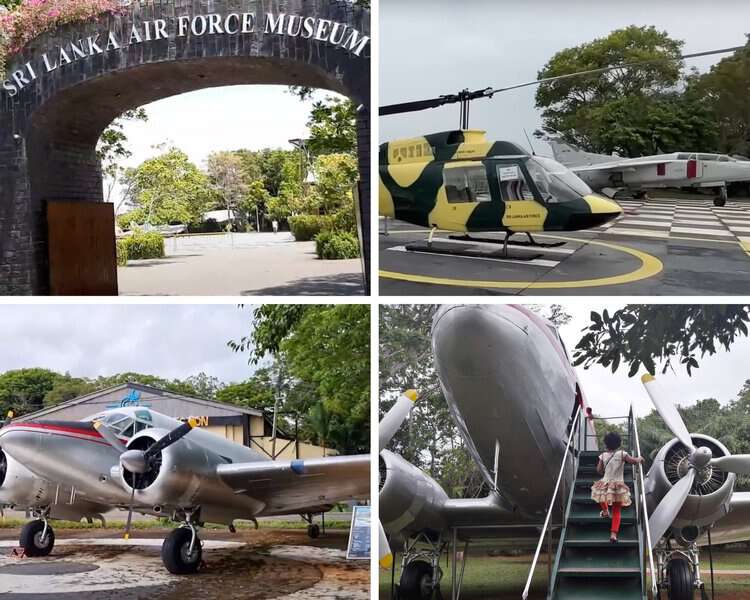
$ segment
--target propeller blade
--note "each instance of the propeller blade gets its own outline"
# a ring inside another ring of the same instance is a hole
[[[651,537],[652,549],[656,545],[663,536],[669,529],[677,516],[690,492],[696,475],[695,468],[690,468],[687,474],[678,481],[663,498],[649,518],[649,527],[651,531]]]
[[[132,489],[129,503],[129,507],[124,536],[126,540],[130,538],[130,533],[132,521],[133,508],[134,500],[134,496],[137,485],[137,474],[133,473],[133,485]]]
[[[190,417],[182,424],[169,432],[146,450],[143,454],[146,463],[150,462],[158,453],[179,440],[192,430],[197,424],[197,422],[194,418]]]
[[[116,450],[121,454],[127,450],[126,446],[122,443],[113,431],[101,421],[94,421],[93,426],[102,437]]]
[[[379,563],[381,568],[386,569],[390,569],[393,564],[393,556],[382,524],[378,519],[379,531],[379,544],[378,548],[379,554]]]
[[[669,400],[666,395],[653,376],[645,373],[642,377],[642,382],[656,409],[670,430],[685,446],[695,452],[691,437],[674,403]]]
[[[405,391],[382,419],[379,425],[379,446],[380,450],[384,449],[401,426],[403,422],[413,408],[417,398],[417,394],[416,390],[411,389]]]
[[[723,471],[744,475],[750,475],[750,455],[746,454],[738,454],[736,455],[732,455],[714,458],[710,460],[710,465],[718,468]]]
[[[384,116],[424,110],[439,107],[447,103],[444,97],[438,97],[430,99],[418,101],[413,101],[382,106],[379,109],[379,116]]]

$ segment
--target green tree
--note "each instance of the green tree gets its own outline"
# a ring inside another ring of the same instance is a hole
[[[97,390],[97,386],[93,383],[85,378],[75,378],[67,375],[57,381],[52,388],[45,395],[43,399],[43,403],[45,407],[50,407],[87,394]]]
[[[0,376],[0,413],[4,417],[9,410],[13,410],[16,415],[20,415],[42,409],[45,397],[65,376],[51,370],[42,368],[25,368],[3,372]]]
[[[589,151],[610,152],[616,149],[627,155],[640,153],[643,144],[634,144],[632,138],[637,135],[628,129],[628,123],[617,122],[624,127],[624,139],[613,140],[611,135],[604,144],[602,129],[617,116],[637,117],[638,129],[648,130],[648,115],[655,116],[660,96],[672,91],[682,78],[682,62],[678,60],[684,42],[670,38],[666,32],[660,32],[655,27],[630,27],[613,31],[607,36],[556,53],[539,73],[539,79],[641,61],[658,61],[636,67],[615,69],[604,72],[558,80],[540,85],[536,94],[536,104],[542,111],[544,131],[561,136],[564,141],[576,144]],[[653,148],[652,132],[647,132],[646,144]],[[666,103],[660,110],[666,110]]]
[[[218,391],[216,395],[216,400],[250,408],[258,409],[262,410],[267,409],[272,409],[275,401],[273,374],[272,370],[268,368],[261,368],[250,378],[244,382],[231,384]]]
[[[239,208],[244,214],[246,219],[249,221],[253,219],[256,225],[256,231],[260,231],[263,215],[268,212],[268,207],[271,197],[261,179],[257,179],[248,184],[247,188],[239,203]]]
[[[264,305],[255,309],[253,315],[254,327],[250,335],[228,343],[235,351],[249,351],[251,362],[257,362],[267,354],[283,361],[291,378],[301,386],[311,386],[330,415],[330,439],[335,448],[346,453],[369,451],[369,347],[369,307],[365,305]],[[307,405],[308,414],[312,405]]]
[[[719,139],[719,151],[750,156],[750,97],[747,92],[750,87],[750,40],[744,48],[737,51],[731,56],[723,59],[706,74],[690,78],[688,89],[697,96],[700,102],[709,107],[715,116]]]
[[[222,151],[209,154],[207,161],[208,174],[220,199],[221,207],[234,212],[239,208],[248,190],[248,182],[245,178],[242,158],[233,152]]]
[[[728,349],[739,336],[747,336],[750,317],[750,305],[686,305],[638,304],[626,306],[610,315],[606,309],[601,313],[591,311],[591,322],[586,328],[574,351],[574,365],[583,365],[585,369],[594,364],[599,364],[616,372],[621,365],[629,365],[628,377],[634,376],[642,366],[653,375],[658,365],[662,365],[662,373],[672,367],[673,362],[679,362],[687,371],[688,375],[699,366],[698,357],[714,354],[718,346]]]
[[[196,224],[200,222],[203,214],[215,199],[215,194],[206,175],[190,162],[186,154],[182,151],[174,147],[159,156],[147,160],[134,169],[128,169],[125,178],[129,180],[130,202],[137,210],[122,218],[127,220],[128,216],[135,215],[153,224],[178,223]]]
[[[357,134],[356,117],[356,107],[353,101],[343,98],[328,96],[323,100],[314,103],[307,123],[310,133],[307,143],[309,150],[315,155],[334,153],[346,153],[354,155],[356,151]]]
[[[127,137],[124,132],[124,125],[126,121],[148,121],[148,116],[143,107],[126,111],[117,119],[113,121],[110,125],[101,135],[96,148],[97,158],[101,161],[102,173],[105,184],[105,201],[110,202],[112,192],[117,181],[124,172],[124,168],[119,163],[133,154],[127,147]]]
[[[329,214],[343,208],[353,209],[352,188],[357,179],[358,175],[356,158],[348,154],[335,153],[318,156],[315,160],[316,183],[313,194],[317,208],[324,214]]]

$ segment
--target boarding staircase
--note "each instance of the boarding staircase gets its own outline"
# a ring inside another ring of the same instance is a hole
[[[637,426],[631,409],[629,416],[603,419],[583,416],[579,408],[569,435],[567,452],[560,471],[557,484],[527,583],[522,597],[527,599],[529,587],[551,516],[564,514],[556,553],[548,587],[547,600],[646,600],[648,588],[646,567],[648,563],[653,573],[653,560],[650,554],[650,539],[643,486],[642,465],[626,465],[624,479],[631,491],[632,505],[622,509],[622,521],[617,543],[610,542],[610,520],[600,517],[600,507],[591,500],[590,490],[594,482],[600,478],[596,470],[599,453],[597,435],[602,436],[607,427],[606,421],[618,421],[625,433],[622,437],[624,449],[633,456],[640,456]],[[572,472],[576,478],[570,484]]]

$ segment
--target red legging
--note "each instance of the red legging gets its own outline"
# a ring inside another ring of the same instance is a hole
[[[612,504],[612,517],[611,532],[615,534],[619,532],[621,521],[621,502],[616,502]],[[609,506],[605,501],[599,504],[601,505],[603,511],[609,511]]]

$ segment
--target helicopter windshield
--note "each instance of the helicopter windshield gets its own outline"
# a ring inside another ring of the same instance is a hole
[[[556,161],[545,157],[534,156],[529,158],[526,164],[528,170],[543,197],[545,202],[555,203],[572,201],[593,193],[590,187],[570,170]]]

